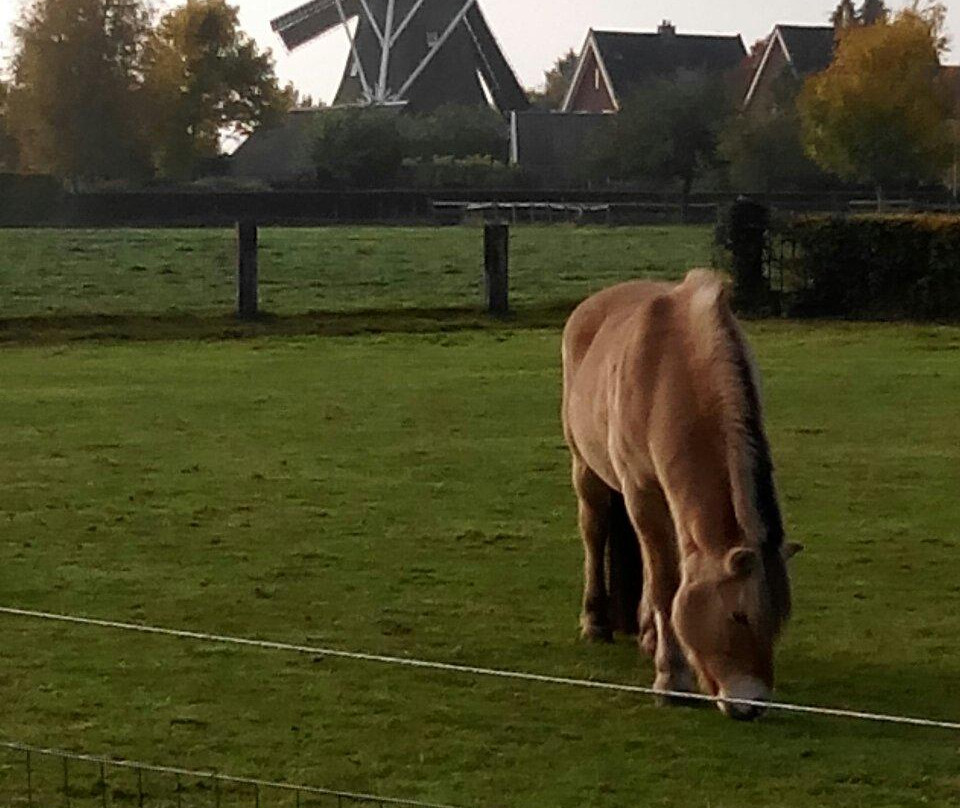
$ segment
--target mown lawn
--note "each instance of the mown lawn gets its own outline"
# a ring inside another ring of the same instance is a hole
[[[648,685],[652,670],[629,643],[589,647],[576,641],[580,555],[558,418],[558,333],[504,328],[474,332],[210,342],[93,343],[3,349],[0,395],[0,602],[15,606],[423,658]],[[0,736],[6,739],[474,807],[771,806],[960,806],[960,735],[777,713],[749,726],[731,723],[712,710],[659,710],[647,699],[230,648],[0,618]],[[779,693],[785,700],[960,720],[960,417],[960,329],[930,327],[769,323],[749,326],[766,378],[769,425],[789,532],[809,548],[795,564],[796,616],[778,654]],[[0,755],[0,804],[24,805],[22,757]],[[43,806],[60,804],[61,768],[51,764],[33,773]],[[189,783],[184,805],[213,805],[210,794]],[[151,797],[172,799],[172,783],[149,780]],[[89,779],[71,804],[99,805]],[[273,795],[263,805],[293,805]]]
[[[0,230],[0,319],[73,315],[204,315],[232,313],[235,303],[235,246],[231,230]],[[355,228],[265,229],[261,232],[260,268],[262,308],[276,315],[406,308],[437,309],[481,306],[483,282],[482,230],[478,228]],[[710,227],[635,227],[629,228],[521,226],[512,229],[512,303],[519,308],[569,302],[614,282],[637,276],[678,277],[687,269],[710,263]]]

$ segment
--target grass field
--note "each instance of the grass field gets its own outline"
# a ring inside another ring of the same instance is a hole
[[[231,230],[188,230],[64,231],[0,230],[0,276],[3,292],[0,318],[61,317],[68,315],[205,315],[231,313],[235,304],[235,244]],[[367,310],[480,308],[483,282],[482,230],[478,228],[354,228],[297,230],[264,229],[260,236],[261,307],[276,315]],[[711,228],[670,226],[625,228],[514,227],[511,254],[512,302],[520,309],[568,302],[613,282],[636,276],[677,277],[687,268],[709,262]]]
[[[647,684],[652,670],[629,643],[593,648],[576,641],[580,554],[558,420],[557,331],[504,329],[443,334],[5,348],[2,353],[0,602],[32,608],[455,662]],[[772,714],[752,726],[730,723],[715,711],[659,710],[649,700],[131,636],[0,618],[0,736],[28,742],[468,806],[798,806],[947,806],[960,804],[960,738],[954,733]],[[794,325],[778,323],[749,328],[767,379],[770,428],[790,535],[809,547],[795,567],[796,615],[777,659],[783,699],[960,720],[960,579],[957,574],[960,471],[960,330],[928,327]],[[0,755],[0,804],[23,804],[22,759]],[[46,805],[60,804],[61,769],[53,763],[33,773]],[[212,805],[210,794],[188,783],[184,805]],[[76,789],[72,805],[100,805],[90,789]],[[170,784],[150,780],[147,790],[172,800]]]

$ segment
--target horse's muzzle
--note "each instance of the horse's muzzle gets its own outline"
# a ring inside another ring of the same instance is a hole
[[[770,689],[758,680],[746,679],[728,687],[721,688],[718,707],[725,715],[735,720],[744,721],[752,721],[764,713],[766,707],[756,703],[769,701]],[[746,705],[737,700],[743,700],[751,703]]]
[[[751,721],[757,719],[765,712],[765,708],[757,705],[748,705],[736,703],[719,702],[719,708],[726,716],[734,720],[741,721]]]

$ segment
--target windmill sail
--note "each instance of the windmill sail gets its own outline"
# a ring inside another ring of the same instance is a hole
[[[336,0],[315,0],[271,21],[271,27],[281,38],[287,48],[292,50],[316,38],[342,24],[342,20]],[[346,19],[357,16],[362,10],[359,0],[342,0],[341,5]]]
[[[449,103],[482,105],[487,103],[487,93],[501,112],[526,108],[527,98],[475,0],[314,0],[274,20],[271,25],[289,49],[296,48],[341,25],[354,16],[359,18],[355,36],[351,37],[351,52],[336,99],[335,104],[383,104],[400,103],[415,111],[427,111]]]

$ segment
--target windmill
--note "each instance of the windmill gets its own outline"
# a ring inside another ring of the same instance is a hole
[[[335,101],[336,105],[400,105],[419,112],[429,111],[447,103],[487,105],[490,101],[503,113],[528,107],[526,96],[494,36],[476,0],[314,0],[272,21],[272,27],[291,51],[339,26],[345,30],[350,43],[350,57]],[[349,20],[359,18],[355,34],[351,34]]]

